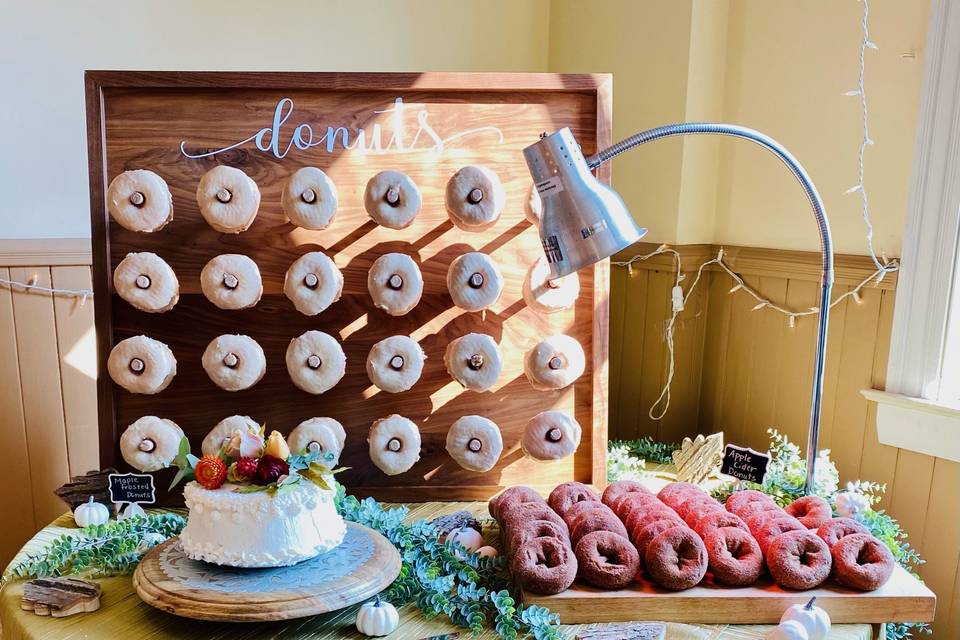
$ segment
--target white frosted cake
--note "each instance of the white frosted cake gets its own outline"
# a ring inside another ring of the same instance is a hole
[[[275,493],[265,491],[248,493],[236,491],[242,486],[228,482],[215,489],[207,489],[192,481],[184,487],[185,502],[190,511],[187,525],[179,536],[184,553],[192,559],[236,567],[272,567],[293,565],[340,545],[345,535],[345,521],[336,511],[333,490],[326,490],[309,481],[303,481]]]

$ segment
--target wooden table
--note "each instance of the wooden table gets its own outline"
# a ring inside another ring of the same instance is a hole
[[[315,640],[364,638],[353,628],[356,607],[320,616],[277,623],[236,624],[203,622],[175,617],[144,604],[135,593],[128,576],[100,580],[103,590],[101,609],[95,612],[59,619],[37,616],[19,608],[23,582],[10,582],[0,592],[0,619],[3,640],[82,638],[91,640],[104,639],[142,640],[160,638],[173,638],[241,640],[265,638],[278,639],[310,638]],[[761,625],[684,625],[670,623],[668,627],[668,640],[761,640],[772,627]],[[454,632],[456,628],[443,619],[426,620],[412,604],[401,609],[400,628],[390,636],[391,640],[418,640],[428,636]],[[440,503],[411,504],[410,520],[466,509],[481,517],[486,517],[486,502]],[[72,516],[65,514],[35,535],[18,554],[11,566],[27,553],[34,552],[57,536],[74,528]],[[830,640],[869,640],[880,637],[878,627],[867,624],[834,626]],[[574,638],[577,631],[589,625],[570,625],[562,627],[566,638]],[[478,637],[485,640],[496,638],[496,634],[489,631]],[[462,633],[461,640],[467,640],[470,634]]]

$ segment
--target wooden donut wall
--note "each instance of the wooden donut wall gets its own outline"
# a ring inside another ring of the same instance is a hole
[[[395,500],[482,499],[511,484],[522,483],[548,488],[566,480],[603,484],[606,441],[608,268],[605,262],[579,274],[581,294],[573,309],[545,316],[527,307],[520,292],[527,269],[542,253],[536,228],[523,217],[531,183],[521,152],[543,132],[569,126],[588,154],[610,143],[609,76],[538,74],[408,74],[188,73],[88,71],[87,110],[99,378],[98,382],[101,466],[126,469],[117,444],[125,427],[144,414],[170,418],[183,428],[197,453],[203,436],[220,420],[232,414],[248,415],[285,434],[310,416],[330,416],[342,422],[348,434],[340,464],[351,468],[339,477],[353,494]],[[258,185],[262,195],[258,217],[248,231],[232,236],[215,231],[200,217],[195,194],[201,175],[219,163],[243,169]],[[157,233],[127,231],[110,219],[105,202],[106,187],[117,174],[132,169],[150,169],[165,179],[173,196],[174,220]],[[168,344],[177,358],[177,375],[167,389],[155,395],[134,395],[115,385],[106,372],[106,359],[116,342],[141,333]],[[506,206],[496,225],[482,232],[465,232],[452,226],[443,203],[446,181],[467,164],[485,165],[498,175],[506,191]],[[179,277],[181,297],[172,311],[156,314],[140,312],[113,293],[112,271],[128,252],[152,251],[167,261]],[[284,357],[289,340],[312,328],[340,339],[347,357],[347,374],[331,391],[315,396],[297,389],[289,378]],[[230,393],[215,386],[201,368],[201,354],[210,340],[223,333],[249,335],[261,344],[268,360],[265,378],[248,390]],[[239,311],[219,310],[202,295],[198,278],[205,263],[220,253],[244,253],[258,263],[265,293],[255,308]],[[320,249],[333,258],[345,277],[342,298],[316,317],[300,315],[281,291],[285,272],[299,255]],[[304,230],[286,221],[279,202],[286,178],[303,165],[320,167],[336,184],[340,202],[334,222],[323,231]],[[413,255],[424,275],[424,294],[418,306],[406,316],[392,317],[373,306],[365,280],[373,260],[390,251]],[[587,355],[587,372],[572,386],[552,393],[533,390],[523,373],[523,353],[538,341],[557,332],[579,339]],[[499,302],[485,312],[471,313],[453,306],[444,279],[452,259],[473,249],[492,255],[502,271],[506,285]],[[489,333],[499,342],[504,358],[502,374],[492,392],[468,392],[450,378],[443,364],[444,347],[453,339],[470,332]],[[390,394],[373,388],[365,372],[366,355],[374,342],[400,333],[417,339],[428,357],[421,380],[408,392]],[[399,231],[377,226],[363,209],[363,190],[371,176],[387,168],[406,172],[422,190],[423,206],[412,226]],[[445,451],[446,431],[454,420],[468,414],[484,415],[500,425],[505,452],[494,469],[482,474],[462,469]],[[366,438],[371,422],[396,412],[418,424],[423,440],[420,460],[408,472],[386,476],[369,459]],[[524,458],[518,441],[529,418],[548,408],[572,412],[584,429],[576,455],[549,464]],[[302,140],[325,141],[305,150],[292,143],[295,131]],[[162,504],[182,504],[179,489],[160,498]],[[157,485],[168,486],[172,471],[159,472]],[[365,133],[366,152],[356,148],[360,129]],[[374,148],[378,126],[381,149]]]

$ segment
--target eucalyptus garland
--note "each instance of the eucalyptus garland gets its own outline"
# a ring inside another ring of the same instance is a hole
[[[477,634],[490,626],[505,640],[512,640],[523,634],[529,634],[537,640],[560,640],[559,617],[543,607],[535,606],[523,607],[510,591],[510,583],[504,572],[503,557],[482,557],[453,542],[440,542],[439,532],[433,524],[421,519],[407,525],[404,521],[409,511],[406,507],[385,509],[375,500],[368,498],[361,501],[351,496],[345,496],[343,486],[338,486],[337,506],[344,519],[375,529],[396,546],[401,555],[402,565],[398,578],[380,596],[398,606],[414,601],[427,618],[445,615],[455,624]]]

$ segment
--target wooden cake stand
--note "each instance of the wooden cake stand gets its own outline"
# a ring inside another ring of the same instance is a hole
[[[146,554],[133,575],[133,587],[146,604],[175,615],[202,620],[240,622],[273,621],[306,617],[340,609],[372,597],[393,582],[401,569],[401,559],[395,547],[378,532],[348,521],[346,535],[341,545],[310,560],[288,567],[261,569],[232,568],[191,560],[185,556],[176,537],[154,548]]]

